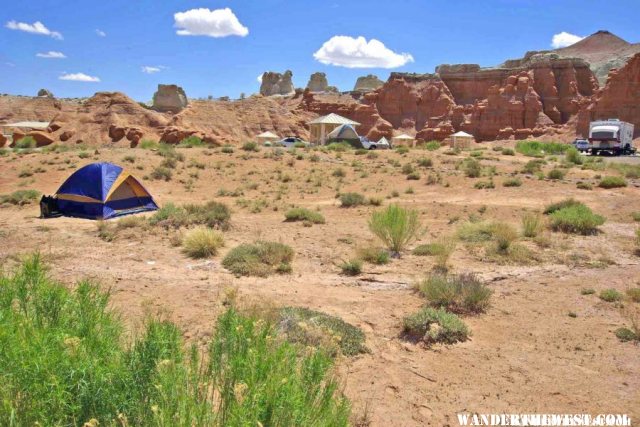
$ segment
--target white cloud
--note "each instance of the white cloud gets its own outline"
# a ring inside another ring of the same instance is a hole
[[[62,52],[54,51],[47,51],[49,52],[41,53],[37,53],[36,56],[41,58],[56,59],[62,59],[66,58],[66,54],[65,56]]]
[[[249,34],[248,28],[242,25],[231,9],[227,8],[221,9],[211,10],[207,8],[201,8],[197,9],[193,9],[183,12],[174,13],[174,27],[178,28],[176,34],[182,36],[205,36],[218,38],[230,36],[234,35],[243,37]]]
[[[257,77],[257,81],[260,83],[262,83],[263,74],[261,74]]]
[[[65,73],[58,78],[61,80],[73,81],[88,82],[100,82],[100,79],[98,77],[90,76],[86,74],[82,73]]]
[[[160,71],[166,67],[159,65],[161,66],[142,66],[141,69],[142,72],[147,74],[151,74],[156,73]]]
[[[557,34],[553,35],[551,45],[555,49],[569,46],[583,39],[583,37],[569,33],[563,31]]]
[[[39,21],[37,21],[32,24],[24,23],[11,20],[5,25],[7,29],[22,31],[34,34],[45,35],[59,40],[63,40],[61,33],[54,31],[49,30],[46,26]]]
[[[351,68],[394,68],[402,66],[409,62],[415,61],[410,53],[396,53],[389,49],[381,42],[375,39],[368,41],[362,36],[355,38],[348,36],[334,36],[323,44],[321,48],[313,54],[315,59],[324,64],[340,66]]]
[[[98,36],[102,37],[106,37],[108,35],[105,32],[99,29],[96,29],[95,31]]]

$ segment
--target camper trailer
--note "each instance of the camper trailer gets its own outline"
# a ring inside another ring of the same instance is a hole
[[[634,128],[633,124],[621,121],[618,119],[607,119],[609,120],[594,121],[590,123],[589,134],[589,141],[591,145],[591,151],[592,155],[596,155],[602,152],[607,152],[612,155],[631,154],[635,153],[635,149],[632,142],[633,138]]]

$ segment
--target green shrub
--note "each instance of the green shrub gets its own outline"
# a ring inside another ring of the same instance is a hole
[[[352,150],[354,148],[348,143],[343,141],[341,142],[333,142],[325,146],[326,149],[330,151],[340,152],[344,152]]]
[[[539,214],[531,213],[526,213],[522,218],[522,233],[525,237],[532,238],[536,237],[541,232],[544,227],[543,219]]]
[[[218,228],[224,230],[228,229],[231,215],[229,208],[220,202],[210,201],[202,205],[190,204],[182,206],[177,206],[172,203],[168,203],[159,209],[150,219],[151,225],[160,225],[166,228],[177,228],[194,225],[203,225],[212,228]]]
[[[593,188],[593,187],[590,183],[582,181],[578,181],[580,182],[577,182],[576,187],[577,189],[588,190],[592,190]]]
[[[555,231],[561,231],[566,233],[570,233],[586,235],[597,233],[597,227],[603,224],[605,221],[604,217],[593,213],[590,208],[582,204],[578,204],[556,210],[549,214],[550,218],[550,227]]]
[[[516,143],[516,151],[526,156],[533,157],[543,157],[546,155],[554,155],[561,154],[571,147],[570,145],[566,144],[551,142],[527,141],[520,141]]]
[[[441,143],[438,141],[430,141],[424,144],[424,148],[430,151],[434,151],[439,149],[441,147]]]
[[[480,162],[475,159],[469,158],[464,162],[463,167],[464,172],[467,177],[474,178],[481,176],[481,166]]]
[[[477,243],[489,241],[494,239],[500,228],[507,228],[514,229],[508,224],[497,222],[491,222],[483,221],[481,222],[467,222],[460,225],[457,230],[456,233],[457,238],[463,241],[471,243]]]
[[[617,328],[614,332],[616,336],[619,340],[623,342],[636,341],[640,341],[640,336],[638,336],[635,332],[630,329],[625,327]]]
[[[265,241],[258,241],[253,244],[242,244],[236,247],[229,252],[222,261],[222,265],[237,276],[250,276],[265,277],[279,270],[282,271],[286,270],[282,264],[289,265],[293,259],[294,253],[290,247],[282,243]]]
[[[405,146],[398,146],[395,151],[399,154],[406,154],[410,151],[409,147]]]
[[[503,186],[506,187],[519,187],[522,185],[522,181],[518,178],[510,178],[503,181]]]
[[[565,155],[565,160],[569,163],[580,165],[583,163],[583,159],[581,156],[579,151],[574,147],[570,147],[566,150]]]
[[[314,347],[326,348],[333,354],[339,352],[347,356],[352,356],[369,351],[365,345],[365,336],[361,329],[350,324],[335,316],[301,307],[285,307],[280,311],[279,320],[279,328],[288,341]]]
[[[183,250],[190,258],[206,258],[211,257],[217,254],[219,249],[224,245],[224,239],[221,233],[212,229],[205,227],[198,227],[187,232],[184,237],[182,243]]]
[[[424,341],[428,344],[438,343],[449,344],[466,341],[471,334],[467,326],[458,316],[443,309],[435,309],[431,307],[426,307],[417,312],[404,318],[403,321],[404,332],[409,336],[415,339],[420,339]]]
[[[24,137],[16,141],[13,148],[18,149],[31,149],[36,148],[37,144],[35,140],[32,136],[24,136]]]
[[[565,172],[561,169],[555,168],[550,170],[547,174],[547,178],[551,179],[552,180],[560,180],[564,178]]]
[[[151,173],[151,178],[158,180],[170,181],[172,177],[172,170],[164,166],[157,166]]]
[[[346,172],[341,168],[337,168],[332,172],[332,176],[340,178],[342,178],[346,176]]]
[[[495,185],[492,179],[484,181],[479,181],[474,184],[474,188],[477,189],[491,189],[495,188]]]
[[[0,205],[4,204],[8,204],[21,206],[33,203],[40,197],[40,193],[35,190],[17,190],[9,194],[0,195]]]
[[[347,208],[354,207],[366,204],[366,200],[364,196],[360,193],[356,193],[350,192],[352,193],[342,193],[340,196],[341,207]]]
[[[640,211],[636,211],[631,213],[632,219],[637,222],[640,222]]]
[[[592,288],[584,288],[582,289],[581,290],[581,295],[590,295],[595,294],[595,290]]]
[[[259,145],[255,142],[247,142],[242,145],[242,150],[252,152],[256,152],[260,150]]]
[[[510,148],[506,148],[506,147],[501,149],[501,154],[503,155],[514,156],[515,154],[514,150]]]
[[[614,302],[621,301],[623,297],[622,293],[621,293],[615,289],[607,289],[600,292],[599,297],[602,300],[608,302]]]
[[[362,261],[358,259],[351,259],[353,260],[344,261],[340,266],[342,273],[349,276],[356,276],[362,273]]]
[[[109,295],[85,280],[72,288],[52,282],[36,255],[26,261],[13,276],[0,276],[0,336],[1,396],[0,425],[12,426],[99,425],[181,426],[270,425],[330,425],[347,426],[349,422],[349,405],[332,373],[333,361],[322,348],[314,352],[276,338],[280,328],[270,322],[239,314],[232,309],[219,316],[210,342],[200,350],[194,345],[187,352],[178,327],[167,320],[148,318],[141,333],[130,334],[125,331],[121,315],[110,308]],[[336,321],[345,341],[356,349],[358,334]]]
[[[195,147],[202,147],[207,145],[202,139],[194,135],[191,136],[187,137],[180,141],[181,142],[177,145],[180,147],[190,148]]]
[[[626,187],[627,183],[625,179],[621,177],[617,176],[607,176],[602,178],[598,185],[601,188],[609,189],[614,188]]]
[[[151,150],[154,149],[158,149],[159,145],[160,144],[156,141],[147,139],[143,139],[138,145],[137,147],[143,149]]]
[[[640,303],[640,288],[628,288],[626,292],[630,300],[637,303]]]
[[[373,206],[381,206],[383,202],[383,199],[380,197],[370,197],[368,200],[368,204],[372,205]]]
[[[526,163],[522,171],[522,173],[529,174],[534,174],[537,172],[541,171],[542,166],[547,163],[546,162],[546,161],[539,159],[534,159],[536,160],[531,160]]]
[[[477,313],[484,312],[489,306],[492,292],[487,286],[482,283],[478,277],[473,274],[447,275],[443,274],[432,274],[417,284],[416,287],[419,291],[427,300],[429,304],[434,307],[442,307],[452,312],[461,313]]]
[[[372,264],[381,265],[388,263],[390,258],[388,251],[382,248],[372,247],[364,247],[358,249],[357,253],[358,257],[364,261]]]
[[[432,159],[423,157],[423,158],[418,159],[418,166],[428,168],[433,166],[433,162]]]
[[[285,213],[286,221],[294,222],[295,221],[308,221],[314,224],[325,224],[325,218],[321,213],[304,208],[292,208]]]
[[[418,256],[436,256],[444,251],[444,245],[441,243],[436,242],[432,243],[424,244],[419,245],[413,249],[412,254]]]
[[[548,215],[565,208],[579,206],[584,206],[584,204],[572,198],[568,198],[558,202],[554,203],[546,206],[543,212],[546,215]]]
[[[409,209],[403,208],[396,204],[392,204],[380,211],[373,212],[368,222],[369,228],[392,252],[398,254],[410,243],[417,238],[422,232],[422,227],[418,215],[418,211]]]
[[[233,147],[229,145],[226,145],[221,148],[221,152],[225,154],[232,154],[234,151]]]
[[[410,173],[406,176],[407,180],[419,180],[421,176],[419,172],[418,171],[414,171]]]

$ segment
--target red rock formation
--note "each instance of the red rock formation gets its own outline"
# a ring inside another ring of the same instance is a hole
[[[405,127],[412,127],[418,130],[424,128],[429,119],[435,118],[444,119],[450,115],[455,105],[452,95],[443,81],[436,77],[429,75],[413,81],[405,78],[396,78],[393,74],[387,83],[377,91],[376,107],[381,117],[391,123],[396,128]]]
[[[617,70],[613,68],[610,72],[605,86],[594,95],[589,106],[583,105],[578,118],[577,131],[584,136],[588,135],[589,121],[615,118],[635,124],[634,137],[640,136],[640,52],[632,57],[624,67]]]
[[[31,137],[35,140],[37,148],[38,147],[40,147],[49,145],[54,142],[54,140],[49,134],[39,131],[31,131],[26,134],[26,136]]]

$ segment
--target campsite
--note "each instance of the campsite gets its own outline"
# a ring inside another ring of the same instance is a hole
[[[319,2],[267,0],[262,2],[138,1],[33,2],[3,3],[0,17],[0,427],[221,427],[616,426],[638,425],[640,418],[640,41],[640,1],[610,0],[605,7],[595,0],[450,2],[437,0]]]
[[[627,188],[599,189],[598,175],[618,175],[603,163],[603,171],[572,166],[563,180],[540,179],[524,172],[533,159],[517,152],[511,156],[509,145],[484,146],[451,154],[449,148],[369,151],[259,147],[258,151],[217,148],[176,148],[170,151],[177,160],[170,180],[152,178],[153,171],[166,160],[164,151],[142,149],[48,150],[10,154],[1,158],[0,194],[10,193],[16,188],[37,188],[42,194],[54,194],[73,172],[98,161],[119,164],[138,178],[159,206],[193,204],[215,201],[227,205],[231,213],[223,245],[215,256],[193,259],[181,249],[180,240],[193,226],[164,228],[149,221],[157,211],[103,221],[64,217],[40,220],[37,200],[17,206],[5,202],[0,210],[3,244],[0,252],[5,270],[18,265],[19,255],[39,251],[54,278],[69,284],[89,277],[111,290],[111,301],[132,328],[139,328],[148,312],[161,312],[177,324],[187,342],[205,345],[211,337],[213,323],[230,299],[245,307],[302,306],[338,317],[363,331],[368,352],[341,358],[338,364],[342,387],[352,403],[354,416],[369,416],[375,424],[444,425],[457,410],[477,411],[486,405],[510,412],[538,406],[548,411],[589,410],[609,413],[624,407],[633,417],[638,390],[637,346],[619,340],[613,331],[629,324],[622,308],[597,296],[610,288],[623,295],[637,284],[640,268],[633,244],[633,217],[640,209],[638,202],[624,202],[637,191],[632,177]],[[435,267],[436,257],[414,255],[414,249],[444,238],[458,242],[447,262],[451,272],[477,274],[493,293],[487,313],[462,317],[473,334],[466,342],[428,347],[403,337],[402,319],[419,309],[424,300],[413,288]],[[497,223],[519,230],[524,215],[542,212],[548,204],[572,197],[607,217],[598,234],[583,236],[542,229],[536,239],[516,237],[513,253],[502,255],[491,252],[492,243],[467,241],[455,236],[471,224]],[[417,209],[426,232],[397,258],[380,265],[365,262],[359,275],[344,275],[340,265],[359,256],[361,248],[382,246],[366,225],[371,213],[393,203]],[[221,265],[226,253],[238,245],[258,241],[283,242],[295,251],[290,273],[258,277],[237,276]],[[321,215],[325,223],[285,222],[285,215],[292,207],[302,207]],[[336,194],[359,193],[379,203],[345,208]],[[481,164],[481,177],[473,178],[465,166],[474,160]],[[477,183],[491,179],[496,189],[475,189]],[[561,155],[541,168],[547,172],[564,159]],[[593,191],[577,188],[578,182],[593,183]],[[487,378],[499,393],[487,393]],[[408,179],[410,169],[420,175],[419,180]],[[518,187],[505,186],[515,178],[522,182]],[[588,287],[596,294],[583,294]]]

